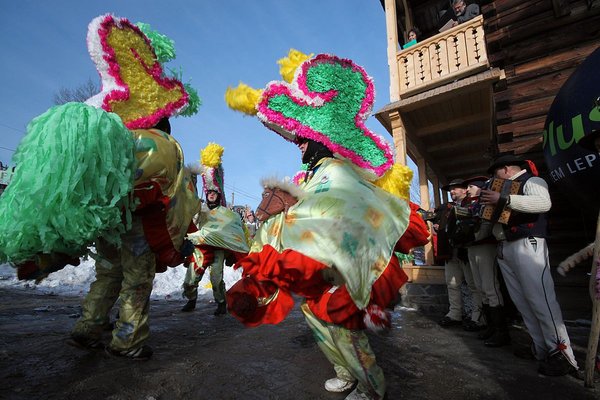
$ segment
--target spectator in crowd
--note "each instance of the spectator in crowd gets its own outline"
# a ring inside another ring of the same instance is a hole
[[[480,14],[480,7],[476,4],[471,4],[467,5],[464,0],[453,0],[452,7],[455,15],[453,24],[451,25],[455,26],[462,23],[474,18]]]
[[[533,163],[512,155],[504,155],[495,159],[487,171],[497,178],[517,181],[521,183],[517,194],[503,194],[490,190],[481,190],[481,203],[487,205],[504,206],[511,210],[511,216],[506,224],[496,223],[493,228],[493,234],[499,241],[497,254],[499,266],[505,279],[509,294],[522,316],[529,333],[533,340],[532,355],[540,362],[538,372],[548,376],[558,376],[576,372],[578,368],[554,289],[554,284],[550,271],[546,238],[548,233],[546,213],[551,209],[551,201],[546,181],[539,177]]]

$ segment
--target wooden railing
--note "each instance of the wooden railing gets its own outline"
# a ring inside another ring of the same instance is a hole
[[[476,73],[489,67],[483,27],[483,16],[479,16],[471,20],[436,35],[397,53],[399,73],[400,97],[403,98]]]

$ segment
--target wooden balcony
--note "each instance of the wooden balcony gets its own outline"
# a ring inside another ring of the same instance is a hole
[[[400,86],[399,90],[400,98],[405,98],[455,80],[471,75],[489,68],[483,25],[483,16],[479,16],[469,21],[456,26],[397,53],[398,74]]]

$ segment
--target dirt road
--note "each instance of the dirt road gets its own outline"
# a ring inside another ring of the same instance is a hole
[[[286,321],[279,325],[247,329],[230,316],[213,317],[213,304],[203,303],[192,313],[178,312],[184,301],[152,300],[150,344],[155,350],[154,358],[146,362],[115,359],[101,353],[92,353],[67,346],[65,342],[79,312],[80,298],[36,294],[32,291],[1,289],[0,295],[0,399],[133,399],[138,400],[199,399],[343,399],[346,395],[327,393],[322,387],[324,381],[333,376],[333,370],[318,349],[297,306]],[[570,376],[549,378],[537,374],[535,361],[516,359],[510,346],[499,349],[487,349],[471,334],[459,328],[449,330],[438,327],[434,320],[415,312],[397,309],[394,313],[395,329],[386,336],[372,336],[372,343],[387,379],[388,399],[599,399],[599,389],[585,389],[582,381]],[[588,327],[569,327],[578,360],[583,364]],[[525,341],[526,335],[514,327],[510,333],[519,341]]]

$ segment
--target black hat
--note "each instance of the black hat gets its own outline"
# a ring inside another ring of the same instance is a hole
[[[591,151],[597,151],[595,144],[595,139],[599,137],[600,135],[600,129],[597,129],[586,135],[577,142],[577,144]]]
[[[490,178],[487,176],[474,176],[463,181],[464,184],[468,186],[470,185],[474,185],[479,187],[479,188],[483,187],[485,183]]]
[[[457,187],[466,188],[467,187],[463,179],[453,179],[451,182],[444,186],[442,186],[442,190],[449,191],[450,191],[452,187]]]
[[[522,168],[527,164],[525,160],[517,156],[510,154],[506,155],[502,155],[494,159],[493,161],[487,170],[487,174],[493,175],[496,169],[506,166],[518,166]]]

